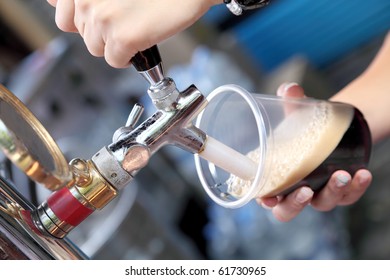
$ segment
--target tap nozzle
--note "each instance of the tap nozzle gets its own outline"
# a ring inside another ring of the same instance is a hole
[[[139,52],[133,57],[131,61],[133,65],[140,74],[142,76],[148,81],[149,85],[148,94],[152,100],[153,104],[157,107],[155,108],[168,111],[174,109],[177,100],[179,96],[179,92],[174,81],[170,77],[165,77],[164,72],[163,65],[159,51],[156,45],[144,51]]]

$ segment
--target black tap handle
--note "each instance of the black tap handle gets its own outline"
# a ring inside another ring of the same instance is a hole
[[[130,62],[131,62],[138,72],[144,72],[153,68],[162,62],[160,54],[157,45],[155,45],[150,48],[143,51],[138,52],[131,60]]]
[[[265,6],[269,4],[270,0],[235,0],[236,3],[244,10],[250,10],[260,8]],[[232,0],[224,0],[224,4],[228,4],[232,2]]]

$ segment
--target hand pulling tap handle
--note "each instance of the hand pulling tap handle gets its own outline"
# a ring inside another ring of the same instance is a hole
[[[157,45],[155,45],[150,48],[143,51],[138,52],[131,60],[131,62],[138,72],[144,72],[149,70],[160,64],[162,62],[160,54]]]

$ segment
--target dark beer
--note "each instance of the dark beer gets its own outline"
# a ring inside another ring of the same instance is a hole
[[[318,167],[302,180],[298,183],[282,192],[283,195],[291,192],[297,188],[303,186],[308,186],[317,191],[324,187],[334,172],[338,170],[344,170],[348,172],[353,176],[358,169],[366,168],[369,162],[372,144],[370,131],[368,125],[361,112],[357,109],[355,109],[354,116],[350,125],[339,143],[332,153]]]

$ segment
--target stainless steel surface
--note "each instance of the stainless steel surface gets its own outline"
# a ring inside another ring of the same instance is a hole
[[[170,78],[165,78],[157,84],[152,84],[148,90],[148,94],[156,108],[167,111],[175,110],[175,104],[180,94],[176,87],[175,82]]]
[[[126,134],[132,131],[139,120],[144,110],[143,106],[139,104],[135,104],[130,113],[126,122],[125,126],[118,128],[115,132],[112,138],[112,142],[115,142],[119,140]]]
[[[44,202],[38,207],[36,211],[33,212],[33,221],[42,224],[43,228],[44,229],[40,228],[42,232],[46,231],[56,238],[63,238],[74,228],[69,225],[61,221],[49,207],[48,208],[47,202]]]
[[[92,147],[100,147],[106,143],[111,143],[112,130],[122,118],[121,114],[128,112],[129,100],[123,96],[122,102],[118,102],[106,93],[109,91],[114,95],[121,91],[115,82],[119,77],[128,82],[128,73],[122,75],[104,67],[90,67],[96,60],[89,60],[89,56],[68,55],[74,50],[78,52],[81,48],[73,48],[63,54],[56,65],[42,84],[35,86],[24,85],[24,89],[31,89],[28,93],[29,107],[36,113],[62,145],[62,149],[68,152],[67,157],[80,156],[86,158],[97,151]],[[129,258],[128,253],[137,258],[148,255],[158,258],[170,256],[176,258],[199,258],[198,250],[180,227],[179,222],[183,219],[182,212],[188,202],[194,195],[194,190],[188,188],[187,181],[179,175],[175,175],[171,160],[163,155],[157,154],[151,163],[141,169],[147,170],[140,175],[141,194],[136,197],[131,213],[121,213],[128,216],[124,224],[130,225],[136,239],[127,240],[115,253],[110,247],[104,255],[115,255],[119,258]],[[180,93],[180,97],[170,104],[169,110],[162,109],[129,133],[136,141],[130,142],[128,133],[107,147],[103,148],[92,157],[91,163],[110,184],[118,189],[124,188],[133,178],[121,165],[122,161],[116,160],[128,156],[124,162],[129,170],[128,163],[132,161],[133,155],[128,151],[134,146],[152,148],[151,152],[155,152],[165,145],[173,144],[187,149],[193,152],[200,150],[203,144],[202,134],[192,127],[191,121],[205,104],[203,96],[194,86]],[[106,219],[108,215],[99,217],[99,213],[70,232],[83,235],[97,228],[103,232],[109,231],[98,221]],[[69,135],[77,135],[76,142],[68,142]],[[79,240],[80,248],[86,242],[92,244],[93,240]],[[23,77],[34,68],[27,64]],[[115,155],[110,149],[111,145],[120,148]],[[88,62],[84,63],[73,57],[88,58]],[[139,235],[140,220],[146,225]],[[45,231],[41,221],[37,222],[40,230]],[[26,189],[25,184],[18,184],[17,189]],[[113,219],[120,215],[112,212],[109,218]],[[101,248],[110,236],[109,235],[100,244]],[[125,87],[134,90],[134,83]],[[138,248],[139,252],[130,253],[133,248]],[[155,163],[164,160],[157,169]],[[161,116],[162,119],[155,121],[154,116]],[[135,124],[139,115],[130,122]],[[135,168],[139,167],[139,162],[135,161]],[[53,110],[59,105],[59,111]],[[141,149],[143,156],[146,149]],[[47,199],[46,195],[39,198]],[[166,177],[168,173],[174,176]],[[81,175],[80,180],[86,179]],[[71,80],[64,80],[64,76]],[[115,233],[121,235],[122,231]]]
[[[37,214],[38,222],[43,224],[46,231],[57,238],[63,238],[94,211],[103,208],[117,196],[117,191],[122,189],[131,181],[133,176],[148,164],[150,157],[162,147],[169,144],[173,144],[193,153],[200,152],[204,146],[206,135],[192,124],[193,120],[207,104],[205,97],[193,85],[180,94],[171,78],[164,78],[159,83],[150,85],[148,92],[158,111],[135,129],[133,127],[141,116],[144,107],[135,106],[129,116],[125,126],[116,130],[113,136],[115,142],[108,146],[103,148],[93,156],[92,160],[87,161],[76,158],[69,163],[72,179],[62,191],[53,194],[38,206]],[[64,210],[68,206],[66,215]]]
[[[95,165],[97,169],[104,178],[119,190],[123,190],[133,178],[121,165],[111,152],[107,147],[104,147],[98,151],[92,158],[92,160]]]
[[[144,108],[143,106],[139,104],[135,104],[133,108],[130,113],[126,123],[125,127],[134,127],[139,120],[144,110]]]
[[[6,180],[0,177],[0,257],[3,259],[84,259],[87,257],[67,239],[55,239],[51,237],[43,235],[31,222],[31,211],[35,208],[15,191],[14,187],[9,184]]]
[[[136,144],[131,146],[127,149],[126,154],[123,161],[122,162],[122,166],[125,170],[131,174],[132,173],[146,166],[150,158],[150,153],[148,147],[138,144]]]
[[[136,128],[130,133],[124,136],[118,141],[108,146],[110,152],[122,166],[126,164],[125,170],[132,171],[137,171],[137,167],[132,167],[128,164],[133,160],[127,157],[133,157],[132,153],[127,153],[128,149],[135,145],[140,145],[148,148],[152,155],[165,145],[172,144],[180,147],[190,152],[195,153],[201,151],[205,140],[205,134],[192,125],[192,121],[206,105],[207,102],[203,95],[193,85],[185,91],[181,93],[174,105],[176,109],[167,111],[163,110],[159,110]]]
[[[154,85],[158,83],[164,79],[164,73],[162,63],[159,63],[159,64],[152,68],[147,71],[141,72],[140,73],[149,83],[150,85]]]

